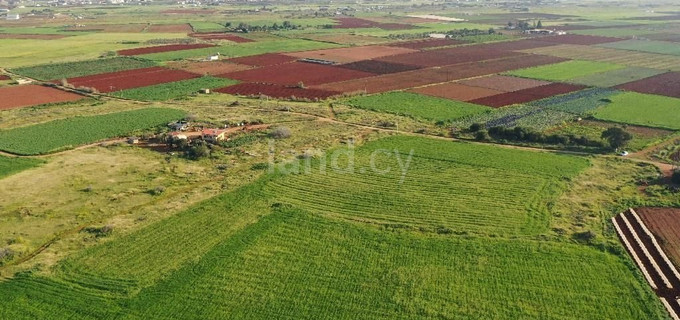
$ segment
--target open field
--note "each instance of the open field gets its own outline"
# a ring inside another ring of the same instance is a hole
[[[243,64],[233,63],[226,61],[202,61],[198,62],[180,61],[175,62],[168,62],[165,66],[173,69],[177,69],[201,75],[215,75],[239,71],[250,69],[251,67]]]
[[[237,95],[259,97],[263,95],[269,97],[283,99],[299,99],[320,100],[341,94],[338,92],[325,90],[301,88],[298,86],[290,86],[273,84],[255,83],[242,83],[240,84],[233,85],[215,90],[217,92]]]
[[[68,118],[35,125],[0,131],[0,150],[13,153],[26,155],[43,154],[53,152],[104,139],[120,136],[166,124],[171,121],[180,119],[184,116],[184,112],[175,109],[159,108],[148,108],[139,110],[84,117]]]
[[[658,240],[661,246],[675,265],[676,267],[680,267],[680,227],[678,223],[680,215],[680,209],[670,208],[655,208],[647,207],[645,208],[639,208],[635,209],[642,220]]]
[[[609,48],[627,50],[634,51],[638,51],[661,54],[672,55],[680,56],[680,49],[676,43],[660,41],[638,40],[627,40],[618,42],[605,44],[601,45],[601,46]]]
[[[670,98],[666,97],[628,92],[610,97],[611,103],[597,110],[594,115],[598,119],[646,126],[664,128],[677,130],[680,129],[680,99]]]
[[[295,85],[302,83],[305,85],[319,85],[337,81],[352,80],[374,76],[374,74],[360,71],[319,64],[302,62],[290,62],[292,63],[281,64],[254,69],[247,70],[223,74],[218,76],[248,82],[264,83],[286,85]]]
[[[415,52],[417,51],[415,50],[407,48],[388,46],[365,46],[361,47],[339,48],[291,53],[289,55],[299,58],[307,58],[327,60],[339,63],[349,63],[358,61],[398,55]]]
[[[297,57],[276,53],[266,53],[264,54],[255,55],[249,56],[229,59],[229,61],[234,63],[257,67],[261,67],[274,65],[292,62],[297,60]]]
[[[138,48],[122,50],[118,50],[118,54],[122,56],[130,56],[150,54],[154,53],[171,52],[185,50],[199,49],[206,48],[214,47],[216,45],[208,44],[177,44],[173,45],[165,45],[159,46]]]
[[[617,88],[636,92],[660,95],[671,97],[680,98],[680,72],[669,72],[623,84],[617,87]]]
[[[36,167],[44,162],[37,159],[15,158],[0,156],[0,179],[1,179],[21,171]]]
[[[20,86],[15,86],[0,88],[0,110],[38,105],[52,103],[69,102],[84,99],[84,96],[48,87],[36,85],[22,85]]]
[[[498,75],[491,75],[491,76],[476,78],[460,81],[461,84],[471,86],[506,92],[512,92],[541,86],[550,84],[550,82],[531,79],[520,78]]]
[[[180,70],[176,70],[160,67],[145,68],[98,74],[89,76],[72,78],[66,79],[69,84],[77,88],[84,87],[89,88],[93,88],[101,92],[107,93],[172,82],[191,79],[200,77],[199,75]]]
[[[577,136],[585,136],[595,141],[600,140],[603,132],[607,129],[613,127],[620,127],[620,125],[615,123],[586,120],[572,123],[562,127],[550,129],[549,132],[559,134],[571,134]],[[633,135],[633,139],[626,145],[626,150],[633,151],[637,151],[649,146],[663,141],[671,135],[672,131],[660,129],[627,125],[624,129]]]
[[[103,73],[107,73],[141,68],[154,67],[156,63],[148,60],[133,58],[122,57],[118,58],[101,59],[77,62],[52,64],[13,69],[14,72],[32,78],[43,80],[56,80],[68,78],[88,76]]]
[[[463,85],[458,83],[445,83],[412,89],[410,91],[431,96],[448,99],[462,101],[469,101],[481,98],[500,94],[505,92],[491,89]]]
[[[624,66],[608,63],[585,61],[569,61],[560,63],[512,71],[506,74],[514,76],[541,80],[560,81],[565,81],[580,77],[616,70],[624,68]]]
[[[626,83],[635,81],[661,74],[663,71],[648,68],[634,67],[627,67],[625,68],[602,72],[569,79],[569,82],[574,83],[597,87],[612,87]]]
[[[122,98],[146,101],[159,101],[173,99],[183,97],[191,94],[195,94],[202,89],[215,89],[235,84],[238,82],[228,79],[207,76],[203,77],[167,83],[154,85],[145,87],[120,91],[113,93],[114,96]]]
[[[584,88],[583,86],[557,83],[547,85],[495,95],[472,100],[470,102],[496,108],[504,107],[510,105],[530,102],[546,98],[557,95],[560,95],[580,90]]]
[[[462,102],[454,101],[421,95],[422,94],[403,92],[393,92],[374,95],[357,97],[347,100],[347,104],[357,108],[409,116],[430,120],[439,120],[443,121],[455,119],[479,113],[488,112],[490,109],[480,106]]]

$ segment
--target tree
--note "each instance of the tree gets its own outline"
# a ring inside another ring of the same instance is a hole
[[[541,20],[538,20],[538,24],[537,22],[536,28],[540,29],[544,28],[543,27]]]
[[[633,138],[632,134],[628,133],[624,129],[617,127],[613,127],[606,130],[602,133],[601,138],[607,140],[612,149],[618,150],[619,148],[623,147]]]
[[[489,141],[490,139],[490,137],[487,131],[483,130],[482,130],[475,132],[475,140],[480,141]]]

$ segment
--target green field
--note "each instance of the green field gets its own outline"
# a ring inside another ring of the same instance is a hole
[[[275,52],[286,52],[312,50],[337,47],[339,45],[299,39],[284,39],[262,42],[252,42],[248,43],[232,44],[216,47],[177,51],[142,55],[139,57],[159,61],[167,61],[190,58],[205,57],[212,54],[219,53],[226,58],[231,57],[237,57],[261,54]]]
[[[138,110],[114,113],[95,116],[88,116],[68,118],[30,126],[0,131],[0,150],[13,153],[27,155],[43,154],[73,147],[83,144],[90,143],[103,139],[125,135],[135,131],[149,129],[184,117],[184,112],[179,110],[166,108],[148,108]]]
[[[220,88],[238,83],[235,80],[207,76],[198,78],[162,84],[139,88],[125,90],[113,93],[111,94],[117,97],[136,100],[149,101],[160,101],[178,98],[197,93],[201,89],[207,88],[212,89]]]
[[[677,130],[680,130],[680,99],[661,96],[629,92],[611,97],[612,102],[604,107],[597,110],[594,115],[598,119],[617,122]]]
[[[357,97],[349,99],[345,102],[353,107],[380,112],[384,112],[429,120],[437,120],[443,121],[456,119],[472,115],[491,111],[493,109],[486,107],[468,103],[433,97],[414,93],[402,92],[391,92],[388,93]]]
[[[226,29],[224,25],[219,23],[214,22],[202,21],[198,21],[194,22],[190,22],[191,27],[193,28],[195,32],[216,32],[225,31]]]
[[[613,123],[609,123],[593,121],[582,121],[573,123],[566,126],[549,131],[550,134],[557,134],[581,136],[585,136],[592,140],[596,141],[600,140],[604,142],[601,138],[602,133],[607,129],[613,127],[621,127],[621,126]],[[637,127],[627,127],[624,129],[633,135],[633,139],[626,145],[626,149],[630,151],[638,151],[648,146],[662,141],[669,136],[672,132],[664,130],[655,130],[651,129],[637,130]]]
[[[587,61],[576,61],[568,61],[550,65],[535,67],[513,71],[506,73],[509,75],[527,78],[556,81],[565,81],[576,78],[590,75],[624,68],[624,66],[610,63]]]
[[[117,57],[113,58],[92,60],[76,62],[52,64],[13,69],[14,72],[28,77],[46,81],[77,77],[111,72],[156,66],[155,62],[148,60],[131,57]]]
[[[125,317],[202,319],[213,318],[320,318],[355,319],[357,314],[370,319],[419,318],[571,318],[574,314],[590,319],[663,318],[663,310],[645,283],[631,272],[633,266],[621,257],[589,246],[522,237],[548,230],[547,202],[558,197],[562,185],[589,164],[584,158],[410,137],[389,137],[357,148],[357,166],[366,166],[375,150],[415,150],[411,167],[402,185],[397,171],[384,174],[303,174],[288,176],[270,175],[255,183],[213,199],[126,236],[94,246],[62,262],[50,276],[24,274],[0,284],[4,302],[0,317],[9,319],[52,318],[92,319]],[[381,168],[398,165],[393,156],[377,159]],[[462,236],[467,231],[477,234]]]
[[[612,37],[625,37],[642,36],[655,32],[650,30],[630,28],[598,28],[596,29],[574,30],[570,33],[585,35],[599,36]]]
[[[627,40],[625,41],[608,43],[599,45],[599,46],[603,47],[626,50],[672,55],[680,55],[680,47],[677,43],[660,41],[640,40]]]
[[[0,179],[7,176],[36,166],[44,162],[37,159],[15,158],[0,156]]]
[[[603,72],[570,79],[569,82],[584,85],[598,87],[613,87],[622,84],[650,77],[663,73],[665,72],[654,69],[638,67],[626,67],[626,68]]]

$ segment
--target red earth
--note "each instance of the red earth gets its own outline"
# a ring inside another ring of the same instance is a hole
[[[501,42],[495,43],[476,45],[477,48],[499,50],[518,51],[532,49],[557,45],[557,43],[553,43],[545,41],[539,41],[532,39],[525,39],[521,40]]]
[[[280,98],[284,99],[291,98],[317,100],[323,99],[340,94],[337,92],[324,90],[310,89],[295,87],[271,84],[245,83],[235,85],[215,90],[217,92],[236,95],[253,96],[258,96],[263,95],[275,98]]]
[[[536,38],[535,39],[539,41],[561,44],[584,45],[591,45],[607,43],[621,41],[625,40],[623,39],[608,37],[583,35],[569,34],[567,35],[563,35],[551,36]]]
[[[500,50],[484,48],[479,48],[476,46],[469,46],[465,47],[458,47],[425,51],[421,52],[410,53],[378,58],[376,60],[380,61],[404,64],[425,67],[443,66],[470,62],[526,55],[522,53]]]
[[[313,63],[295,62],[236,72],[219,75],[221,77],[249,82],[278,84],[283,85],[296,85],[301,82],[306,85],[317,85],[336,81],[340,81],[370,77],[376,74]]]
[[[140,55],[155,53],[174,51],[194,49],[204,48],[216,46],[211,44],[174,44],[172,45],[165,45],[159,46],[128,49],[118,51],[119,55],[127,56]]]
[[[527,89],[550,84],[550,82],[546,81],[498,75],[492,75],[492,76],[470,79],[461,81],[460,83],[471,86],[486,88],[506,92],[510,92]]]
[[[0,81],[11,80],[11,79],[8,75],[4,75],[0,74]]]
[[[229,59],[229,61],[240,64],[260,67],[265,66],[270,66],[285,63],[296,61],[297,59],[296,57],[275,53],[266,53],[268,54],[263,54],[251,56],[235,58]]]
[[[23,85],[19,86],[13,86],[2,88],[0,88],[0,110],[39,105],[43,104],[74,101],[83,99],[83,96],[69,92],[64,91],[53,88],[37,85]]]
[[[676,266],[680,267],[680,209],[676,208],[637,208],[635,210],[648,228],[659,241],[659,243],[663,249],[669,256]]]
[[[444,83],[408,90],[410,91],[431,96],[460,101],[469,101],[495,95],[501,94],[505,92],[484,88],[463,85],[459,83]]]
[[[340,65],[337,67],[377,74],[386,74],[395,73],[414,70],[420,69],[420,67],[414,66],[395,63],[386,62],[373,60],[364,60],[360,61],[354,62],[348,64]]]
[[[425,40],[421,40],[400,42],[389,44],[389,46],[401,47],[405,48],[414,49],[418,50],[428,48],[441,47],[462,44],[467,43],[464,41],[449,39],[427,39]]]
[[[180,70],[176,70],[159,67],[146,68],[129,70],[81,77],[67,79],[68,83],[76,87],[82,87],[95,88],[100,92],[106,93],[147,86],[164,83],[172,82],[200,77],[200,75]]]
[[[627,83],[617,86],[616,88],[635,92],[660,95],[671,97],[680,98],[680,72],[669,72],[663,74]]]
[[[238,43],[254,42],[254,40],[246,38],[236,35],[224,33],[193,33],[188,36],[204,40],[226,40]]]
[[[580,90],[586,88],[585,86],[559,83],[554,83],[552,84],[526,89],[513,92],[503,93],[498,95],[490,96],[470,101],[470,102],[496,108],[504,107],[510,105],[529,102],[553,96]]]

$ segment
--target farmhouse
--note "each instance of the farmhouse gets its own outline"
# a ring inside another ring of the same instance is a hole
[[[204,129],[201,135],[204,140],[211,142],[215,142],[222,141],[226,140],[226,135],[227,129]]]
[[[6,19],[7,20],[20,20],[20,18],[21,18],[19,14],[7,14]]]
[[[174,140],[187,140],[188,138],[189,137],[185,134],[181,132],[173,131],[175,132],[171,132],[170,135]]]
[[[168,126],[169,127],[174,131],[185,131],[188,129],[189,125],[189,123],[185,121],[176,121],[178,122],[169,123]]]

